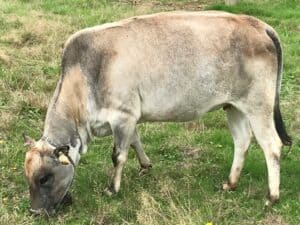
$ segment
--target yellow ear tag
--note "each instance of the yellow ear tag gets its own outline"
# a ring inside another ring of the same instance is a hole
[[[60,160],[58,161],[64,165],[66,165],[70,164],[70,162],[67,156],[66,156],[62,153],[60,153],[60,155],[58,159]]]

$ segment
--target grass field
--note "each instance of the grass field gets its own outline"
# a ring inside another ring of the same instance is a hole
[[[223,5],[221,1],[206,0],[160,1],[141,0],[137,1],[81,0],[14,0],[8,1],[0,0],[0,174],[0,225],[27,224],[127,224],[153,225],[176,224],[205,224],[209,222],[222,225],[231,224],[265,224],[269,225],[288,224],[300,224],[300,140],[298,135],[300,130],[300,5],[299,0],[246,0],[233,7]],[[107,174],[111,165],[112,137],[96,139],[90,144],[88,153],[82,157],[71,191],[74,199],[74,205],[63,208],[54,218],[45,218],[33,217],[28,214],[29,200],[28,188],[23,175],[23,163],[26,150],[23,146],[22,133],[24,132],[37,139],[41,136],[47,106],[59,76],[60,70],[60,57],[63,43],[70,34],[82,28],[141,14],[177,9],[200,10],[207,8],[249,14],[258,17],[273,26],[279,34],[282,42],[284,54],[284,70],[281,97],[281,106],[287,127],[294,140],[294,144],[290,151],[283,149],[281,180],[281,201],[270,209],[264,209],[264,202],[267,191],[267,180],[266,167],[262,151],[253,139],[238,188],[235,192],[222,192],[220,188],[222,183],[228,177],[233,155],[233,145],[223,110],[210,113],[200,120],[187,123],[171,123],[141,124],[139,129],[145,149],[153,164],[152,170],[144,176],[138,176],[138,163],[132,151],[129,155],[129,160],[124,170],[121,191],[117,196],[110,198],[101,194],[109,181]]]

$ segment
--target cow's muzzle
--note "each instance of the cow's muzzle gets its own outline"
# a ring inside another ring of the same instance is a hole
[[[59,210],[59,208],[63,206],[67,206],[71,205],[73,201],[70,192],[67,192],[60,203],[55,205],[54,208],[47,209],[43,208],[35,209],[30,208],[29,211],[32,215],[39,216],[49,216],[47,217],[53,216],[56,212],[55,208],[56,209]]]

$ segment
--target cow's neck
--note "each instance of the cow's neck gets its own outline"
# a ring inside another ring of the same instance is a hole
[[[82,144],[84,144],[79,135],[78,130],[75,123],[72,119],[68,119],[54,110],[48,110],[46,119],[45,124],[42,140],[47,142],[55,148],[67,145],[70,146],[69,155],[75,164],[78,164],[80,157],[80,153]]]
[[[80,149],[76,150],[79,151],[85,152],[87,148],[87,141],[89,140],[89,136],[86,124],[86,112],[87,90],[86,82],[79,65],[77,65],[64,70],[64,74],[61,78],[58,84],[48,109],[45,124],[44,133],[43,135],[53,141],[55,144],[60,146],[67,145],[74,148],[80,142]]]
[[[49,144],[53,144],[57,147],[65,145],[70,145],[74,146],[77,139],[79,135],[77,131],[78,130],[75,123],[72,119],[68,118],[67,118],[54,110],[49,111],[51,112],[48,111],[45,123],[44,131],[43,136],[48,138],[54,143]]]

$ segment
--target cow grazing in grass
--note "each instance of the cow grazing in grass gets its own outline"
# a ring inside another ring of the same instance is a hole
[[[148,168],[151,164],[143,149],[136,127],[138,123],[150,121],[171,121],[178,122],[195,120],[205,113],[222,107],[226,110],[229,126],[234,142],[234,158],[228,181],[222,187],[227,190],[236,188],[244,160],[253,132],[265,155],[268,170],[269,192],[269,204],[279,199],[280,170],[280,153],[282,145],[291,145],[291,141],[285,130],[279,107],[279,97],[282,69],[282,53],[280,43],[275,31],[267,24],[253,17],[214,11],[206,12],[171,12],[135,17],[116,22],[81,30],[70,37],[65,44],[62,59],[62,73],[48,109],[42,138],[38,142],[26,137],[26,142],[30,149],[26,154],[25,165],[25,173],[29,183],[31,200],[31,211],[36,214],[53,214],[57,206],[61,204],[71,184],[81,153],[87,152],[87,143],[95,136],[113,135],[114,145],[112,156],[114,168],[111,184],[105,191],[108,195],[116,194],[120,188],[122,170],[127,160],[129,146],[135,149],[141,168]]]

